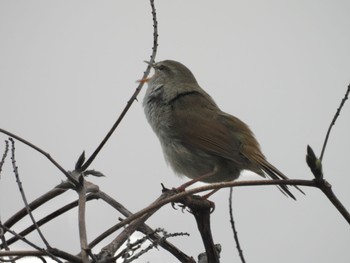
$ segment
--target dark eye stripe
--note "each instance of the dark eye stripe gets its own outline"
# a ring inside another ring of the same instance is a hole
[[[161,71],[165,69],[166,67],[164,65],[160,65],[158,66],[157,64],[156,69],[157,69]]]

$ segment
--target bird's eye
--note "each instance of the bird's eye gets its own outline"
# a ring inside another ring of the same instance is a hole
[[[157,69],[161,71],[165,69],[165,66],[164,65],[160,65],[156,67]]]

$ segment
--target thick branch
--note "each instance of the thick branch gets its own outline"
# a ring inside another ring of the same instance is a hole
[[[320,180],[322,181],[316,180],[315,179],[315,184],[316,182],[318,188],[322,190],[322,191],[337,209],[343,216],[347,221],[350,225],[350,215],[346,208],[344,206],[339,200],[334,193],[332,189],[332,186],[325,180]]]
[[[81,186],[78,190],[79,199],[78,202],[78,216],[79,232],[81,251],[81,255],[83,263],[89,263],[89,260],[87,252],[87,242],[86,223],[85,219],[86,199],[86,190],[85,181],[83,177],[81,177]]]
[[[214,263],[219,263],[219,254],[215,245],[214,242],[211,231],[210,216],[212,211],[214,207],[214,204],[206,199],[199,196],[189,195],[177,201],[184,205],[186,207],[188,207],[195,218],[199,232],[200,232],[205,249],[206,253],[207,262]]]

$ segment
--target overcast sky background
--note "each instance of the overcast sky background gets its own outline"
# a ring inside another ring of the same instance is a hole
[[[345,0],[269,1],[179,1],[163,0],[156,3],[159,26],[159,44],[157,60],[172,59],[182,62],[192,70],[201,86],[215,99],[222,109],[244,120],[255,133],[268,160],[291,178],[313,179],[305,162],[306,146],[310,144],[318,155],[329,125],[350,81],[350,2]],[[3,1],[0,6],[0,127],[19,135],[50,153],[64,168],[72,170],[77,159],[84,149],[89,156],[111,127],[131,96],[146,67],[143,61],[150,58],[152,43],[152,18],[148,1]],[[275,187],[246,187],[234,189],[234,212],[241,243],[247,262],[320,262],[350,262],[350,226],[319,190],[304,188],[306,196],[296,193],[297,202],[284,197]],[[141,102],[144,95],[144,89],[119,127],[91,167],[105,174],[107,178],[90,178],[100,188],[133,211],[143,208],[159,196],[162,182],[168,187],[178,186],[187,180],[175,176],[165,164],[159,143],[145,119]],[[350,210],[350,178],[348,165],[350,161],[350,105],[346,104],[332,132],[324,159],[324,173],[342,203]],[[51,189],[65,177],[39,153],[17,142],[16,158],[24,188],[30,201]],[[204,250],[192,215],[167,207],[163,208],[146,223],[153,227],[163,227],[169,232],[189,232],[192,236],[173,238],[169,240],[186,253],[195,257]],[[228,211],[228,192],[226,188],[210,198],[216,203],[216,209],[212,216],[212,227],[215,242],[222,245],[222,262],[239,262],[229,222]],[[75,253],[79,250],[77,210],[41,228],[52,246]],[[4,222],[23,205],[8,158],[1,174],[0,189],[0,217]],[[88,237],[90,241],[101,232],[116,223],[120,215],[98,200],[87,205]],[[71,191],[33,213],[38,219],[78,196]],[[178,262],[161,248],[145,255],[138,262]],[[3,152],[6,135],[0,134],[0,152]],[[27,238],[40,243],[37,234],[32,234]],[[29,221],[15,225],[19,232]],[[258,177],[248,174],[241,179]]]

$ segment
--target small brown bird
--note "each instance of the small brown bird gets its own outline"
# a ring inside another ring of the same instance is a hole
[[[231,181],[238,178],[242,170],[250,170],[262,176],[268,175],[271,179],[288,179],[285,175],[266,160],[255,137],[247,125],[239,119],[220,110],[212,98],[200,87],[191,71],[181,63],[169,59],[152,65],[155,71],[154,75],[147,80],[148,86],[143,104],[147,119],[160,141],[166,160],[177,174],[186,176],[192,179],[208,174],[213,173],[201,181],[209,183]],[[294,199],[293,194],[289,191],[287,186],[283,185],[279,188],[286,194]]]

